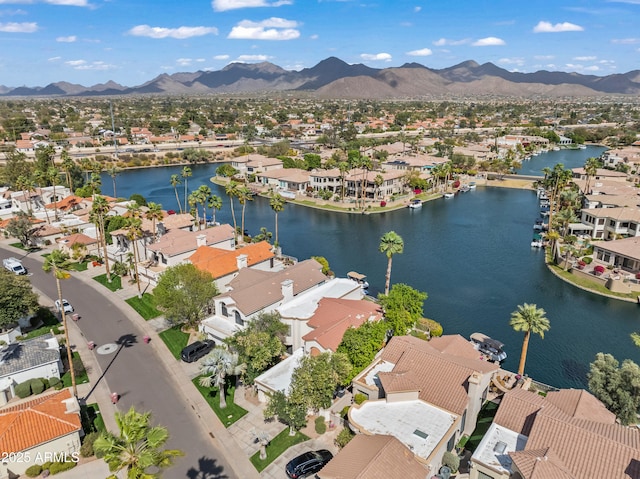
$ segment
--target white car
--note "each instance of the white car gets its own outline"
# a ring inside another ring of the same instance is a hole
[[[73,307],[66,299],[62,299],[62,306],[64,310],[65,314],[71,313],[75,312]],[[61,309],[60,304],[60,300],[56,300],[54,304],[55,308],[58,313]]]

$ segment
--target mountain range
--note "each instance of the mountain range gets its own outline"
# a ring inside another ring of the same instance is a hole
[[[298,71],[290,71],[268,62],[254,64],[232,63],[217,71],[204,71],[163,74],[139,86],[127,87],[112,81],[87,87],[62,81],[42,87],[24,87],[12,88],[0,85],[0,97],[59,97],[85,96],[161,95],[248,94],[283,92],[304,94],[320,98],[370,99],[431,98],[450,96],[559,97],[570,96],[579,97],[613,95],[640,95],[640,69],[626,73],[601,76],[542,70],[531,73],[510,72],[491,63],[478,64],[474,61],[466,61],[448,68],[432,69],[417,63],[408,63],[398,67],[378,69],[361,64],[349,64],[335,57],[330,57],[309,68]]]

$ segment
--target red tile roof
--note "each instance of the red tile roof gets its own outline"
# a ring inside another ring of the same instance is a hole
[[[266,241],[250,244],[232,251],[206,246],[201,246],[190,256],[189,260],[200,270],[209,272],[215,279],[224,277],[234,272],[238,271],[237,260],[238,256],[243,255],[247,255],[247,267],[254,266],[276,256],[272,251],[272,246]]]
[[[17,405],[4,408],[0,411],[0,452],[16,452],[25,450],[77,431],[81,430],[80,414],[67,412],[67,407],[64,401],[72,398],[70,391],[66,389],[56,393],[38,396],[34,399]]]
[[[380,307],[371,301],[330,298],[322,298],[318,303],[318,307],[306,325],[314,329],[301,338],[306,341],[316,341],[326,350],[336,351],[347,329],[358,327],[368,320],[376,321],[382,319],[382,312]]]

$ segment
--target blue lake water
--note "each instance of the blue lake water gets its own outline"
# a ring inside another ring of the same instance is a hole
[[[481,187],[449,200],[440,199],[425,204],[421,210],[408,209],[373,215],[354,215],[316,210],[289,204],[279,216],[280,242],[285,253],[303,259],[316,255],[325,256],[336,273],[342,277],[351,269],[368,275],[373,294],[383,288],[387,257],[378,252],[379,239],[387,231],[394,230],[404,238],[405,252],[393,257],[392,283],[403,282],[429,294],[424,308],[425,316],[441,322],[446,333],[458,333],[466,337],[478,330],[506,343],[509,355],[503,366],[512,370],[517,369],[523,335],[512,330],[508,324],[512,312],[522,303],[533,303],[546,310],[552,326],[543,340],[532,336],[525,372],[540,381],[562,387],[585,387],[589,364],[599,351],[611,353],[620,360],[628,358],[640,363],[640,348],[635,347],[628,336],[632,331],[640,331],[640,307],[636,304],[607,299],[580,290],[556,278],[545,266],[542,251],[531,249],[532,227],[540,209],[533,191]],[[178,209],[173,188],[169,185],[170,175],[180,173],[181,166],[126,171],[117,177],[117,195],[126,197],[138,192],[149,200],[161,203],[164,209]],[[566,167],[582,166],[586,158],[599,155],[602,149],[590,147],[586,150],[566,150],[540,155],[526,163],[532,171],[525,174],[540,174],[541,169],[561,161]],[[223,189],[209,182],[218,165],[195,165],[189,183],[189,191],[207,183],[223,200],[223,209],[216,215],[219,222],[232,222],[229,202]],[[266,199],[256,198],[246,206],[245,226],[253,235],[263,226],[274,232],[274,215]],[[112,194],[111,177],[103,176],[104,194]],[[236,201],[236,218],[240,221],[240,208]]]

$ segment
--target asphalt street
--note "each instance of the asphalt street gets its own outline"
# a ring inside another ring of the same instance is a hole
[[[202,424],[185,395],[188,391],[184,383],[189,378],[176,378],[165,366],[155,349],[143,341],[144,331],[127,316],[126,304],[119,305],[107,296],[74,276],[61,281],[63,295],[74,307],[81,319],[76,323],[87,342],[94,341],[97,347],[93,351],[102,374],[100,381],[106,382],[108,390],[119,394],[120,400],[114,408],[124,412],[132,406],[141,411],[152,411],[153,421],[168,428],[171,437],[166,447],[179,449],[185,452],[185,456],[176,460],[175,465],[163,473],[165,479],[220,479],[237,477],[207,426]],[[42,261],[27,255],[20,258],[29,271],[32,285],[52,301],[57,298],[56,282],[52,274],[45,273],[42,269]],[[15,251],[0,246],[2,257],[18,256]],[[111,353],[99,354],[99,347],[113,344]],[[31,254],[41,255],[42,251]]]

